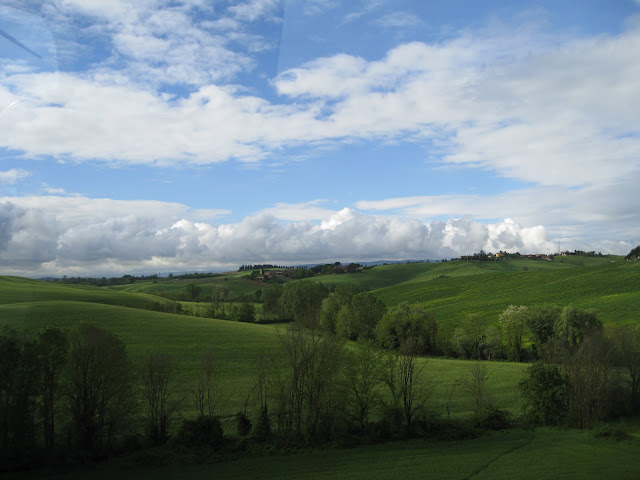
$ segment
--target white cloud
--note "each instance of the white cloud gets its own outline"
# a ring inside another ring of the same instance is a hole
[[[375,62],[344,54],[318,59],[281,73],[273,82],[279,94],[292,102],[277,103],[243,93],[239,88],[208,84],[217,76],[227,77],[248,66],[214,36],[195,26],[181,9],[152,13],[140,6],[144,21],[123,20],[126,12],[105,13],[98,3],[91,10],[108,19],[117,51],[132,60],[125,70],[131,78],[104,65],[87,74],[7,73],[0,77],[0,100],[8,104],[20,98],[21,102],[0,116],[0,145],[33,155],[51,155],[78,161],[97,160],[164,165],[180,163],[205,164],[235,159],[255,163],[291,147],[364,139],[425,141],[440,147],[438,161],[459,166],[484,168],[505,176],[537,184],[573,186],[608,183],[624,177],[636,166],[640,149],[640,130],[637,122],[640,100],[636,54],[640,49],[640,28],[633,27],[619,35],[568,40],[525,28],[518,31],[471,31],[437,44],[414,42],[395,47]],[[137,81],[161,72],[159,78],[180,81],[191,78],[199,86],[188,98],[176,99]],[[153,59],[167,58],[167,65],[153,65]],[[256,3],[259,10],[276,4]],[[183,27],[167,32],[173,23]]]
[[[0,171],[0,184],[4,184],[13,185],[19,181],[30,176],[32,174],[26,170],[13,168],[6,171]]]
[[[417,16],[407,12],[397,11],[383,16],[382,16],[375,21],[376,24],[385,28],[407,28],[416,27],[422,25],[423,21]]]
[[[301,219],[283,223],[271,214],[262,212],[231,224],[213,224],[210,219],[213,212],[193,211],[184,205],[167,203],[45,196],[0,198],[0,262],[5,272],[24,275],[71,274],[97,275],[137,272],[216,269],[247,263],[300,263],[342,260],[407,259],[442,258],[485,249],[516,249],[522,251],[549,251],[554,245],[547,240],[544,226],[524,228],[509,219],[487,225],[466,218],[426,223],[420,220],[368,215],[349,208],[319,213],[316,201],[306,204],[311,213],[302,215],[305,205],[292,206],[276,205],[273,211],[291,219]],[[308,221],[320,213],[325,218],[319,222]]]
[[[252,22],[259,18],[266,17],[274,18],[277,11],[283,4],[283,0],[250,0],[248,1],[231,6],[228,9],[236,18]]]

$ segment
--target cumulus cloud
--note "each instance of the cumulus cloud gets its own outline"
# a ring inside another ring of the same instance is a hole
[[[624,178],[635,165],[640,154],[640,133],[636,119],[640,106],[640,94],[635,57],[640,47],[640,29],[632,26],[620,35],[567,39],[524,28],[517,31],[472,30],[438,43],[413,42],[397,46],[375,61],[344,54],[317,59],[280,73],[272,82],[280,97],[270,101],[235,87],[216,84],[212,75],[234,75],[226,68],[250,68],[227,56],[232,51],[202,29],[181,9],[146,14],[140,23],[124,23],[125,12],[105,14],[98,4],[90,8],[107,18],[116,50],[131,60],[123,71],[109,70],[106,63],[87,73],[5,73],[0,79],[0,97],[6,104],[23,99],[0,117],[0,145],[34,156],[50,155],[77,160],[172,165],[179,163],[203,164],[231,160],[258,162],[290,148],[309,147],[357,139],[404,140],[438,146],[434,161],[446,164],[491,170],[498,175],[547,186],[574,186],[602,184]],[[193,78],[194,88],[187,97],[178,99],[157,90],[153,83],[139,81],[148,72],[166,81]],[[174,39],[168,31],[177,21],[181,37]],[[184,59],[202,59],[202,64],[185,63]]]
[[[524,227],[509,219],[487,225],[465,218],[427,222],[392,216],[374,216],[349,208],[324,213],[321,221],[300,220],[285,222],[271,214],[262,212],[247,217],[236,223],[212,223],[212,212],[193,211],[184,205],[159,202],[119,201],[70,197],[13,197],[0,200],[0,261],[4,271],[23,275],[68,274],[100,275],[110,273],[192,270],[208,270],[231,267],[248,262],[308,263],[340,260],[349,261],[418,259],[450,257],[473,251],[507,249],[528,252],[552,251],[553,247],[542,226]],[[312,211],[317,207],[311,202]]]
[[[19,181],[30,176],[32,174],[26,170],[13,168],[7,171],[0,171],[0,185],[3,184],[14,185]]]

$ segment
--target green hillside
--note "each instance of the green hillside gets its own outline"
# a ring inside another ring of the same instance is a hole
[[[5,304],[47,301],[77,301],[144,309],[157,302],[166,302],[158,297],[146,294],[117,292],[109,289],[96,287],[60,284],[17,277],[1,276],[0,281],[0,305]]]
[[[279,348],[277,327],[270,325],[259,325],[201,318],[148,311],[124,307],[75,301],[47,301],[40,302],[0,305],[0,324],[34,332],[46,326],[51,326],[69,329],[79,323],[88,321],[96,323],[116,334],[126,343],[129,357],[138,366],[149,352],[157,351],[171,354],[177,360],[180,389],[187,395],[185,402],[190,405],[189,393],[193,389],[203,350],[212,348],[216,362],[219,366],[221,375],[221,387],[231,395],[228,404],[231,413],[235,412],[245,397],[263,360],[275,356]]]
[[[253,296],[256,290],[263,289],[264,285],[254,281],[249,280],[247,273],[240,275],[226,275],[218,277],[189,280],[169,280],[137,282],[133,284],[110,287],[115,290],[123,292],[136,293],[145,293],[159,296],[173,300],[181,300],[180,295],[185,292],[186,286],[189,282],[199,285],[202,297],[210,297],[215,288],[221,288],[226,287],[229,291],[229,300],[237,299],[242,296]]]
[[[401,302],[419,303],[435,313],[441,324],[455,325],[471,313],[478,314],[481,321],[488,322],[496,321],[499,314],[511,304],[532,306],[536,304],[553,303],[560,305],[574,304],[586,308],[594,308],[603,322],[640,323],[640,270],[637,263],[619,262],[588,266],[574,266],[563,264],[546,269],[534,270],[516,262],[511,262],[511,271],[484,269],[480,266],[467,267],[463,265],[459,270],[464,271],[472,267],[484,274],[439,275],[428,280],[412,280],[376,290],[375,294],[388,306],[396,305]]]

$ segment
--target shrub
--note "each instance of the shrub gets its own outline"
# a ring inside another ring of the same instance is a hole
[[[241,437],[247,436],[251,432],[252,424],[250,420],[244,411],[238,411],[236,415],[237,435]]]
[[[184,420],[177,437],[178,442],[190,446],[219,446],[223,439],[223,431],[218,417],[204,416],[194,420]]]

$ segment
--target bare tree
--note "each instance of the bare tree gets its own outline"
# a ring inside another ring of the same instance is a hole
[[[479,362],[474,363],[469,372],[469,377],[462,382],[463,391],[473,398],[475,405],[475,414],[478,415],[488,406],[490,402],[487,395],[486,388],[486,383],[489,377],[488,377],[486,365]]]
[[[68,356],[69,342],[65,334],[60,330],[56,328],[49,328],[39,334],[38,345],[41,369],[41,373],[39,389],[42,400],[42,415],[45,444],[47,448],[53,447],[55,440],[55,419],[60,395],[59,393],[64,366],[66,365]]]
[[[175,361],[171,355],[164,353],[150,353],[143,367],[142,376],[143,395],[148,409],[149,435],[154,444],[163,444],[167,441],[171,419],[177,410],[178,404],[175,398]]]
[[[355,411],[355,416],[361,428],[364,428],[368,422],[370,412],[375,400],[376,389],[381,383],[381,378],[382,352],[375,348],[371,342],[360,341],[358,347],[348,356],[345,369],[346,383],[350,398],[349,404]]]
[[[220,373],[215,361],[213,350],[210,348],[203,352],[199,377],[194,397],[199,418],[204,418],[205,416],[212,417],[219,406],[222,398],[219,389],[219,381]]]

